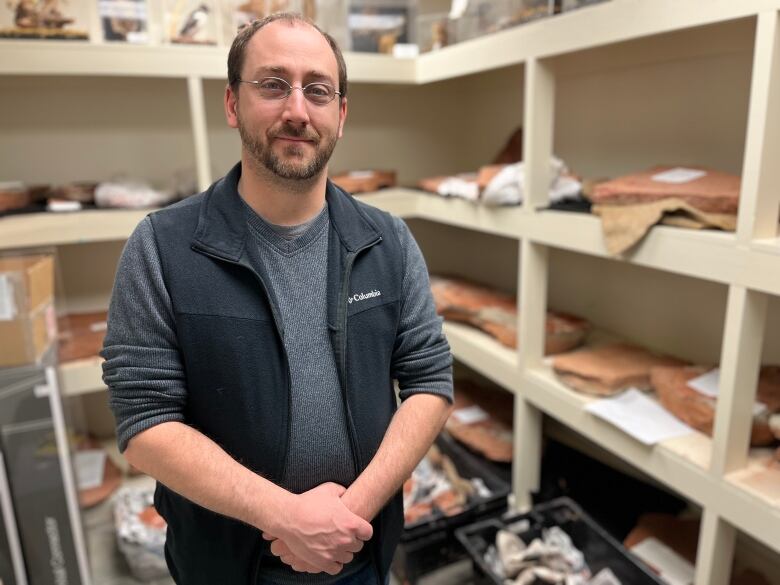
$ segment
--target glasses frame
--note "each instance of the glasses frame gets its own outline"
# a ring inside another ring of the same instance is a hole
[[[281,101],[287,99],[295,89],[301,90],[303,96],[307,103],[317,106],[325,106],[329,104],[338,96],[341,98],[341,92],[336,90],[331,84],[320,81],[316,81],[303,86],[292,86],[289,82],[282,78],[272,76],[268,76],[258,80],[251,80],[237,79],[238,82],[243,83],[250,84],[258,88],[263,81],[270,80],[280,81],[285,84],[288,88],[287,92],[283,95],[277,98],[273,98],[261,96],[261,99],[272,101]],[[334,90],[333,97],[328,101],[324,103],[316,103],[306,96],[305,90],[312,85],[319,85],[328,87]]]

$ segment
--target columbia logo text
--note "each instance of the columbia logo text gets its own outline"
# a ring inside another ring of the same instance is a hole
[[[381,291],[377,290],[373,290],[366,293],[358,293],[351,296],[347,299],[349,304],[381,296]]]

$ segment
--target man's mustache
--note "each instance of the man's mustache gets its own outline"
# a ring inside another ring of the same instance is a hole
[[[288,126],[284,128],[272,133],[271,138],[296,138],[309,140],[318,144],[320,138],[318,133],[312,129],[308,128],[299,128],[292,126]]]

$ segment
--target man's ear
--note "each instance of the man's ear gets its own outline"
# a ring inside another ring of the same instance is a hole
[[[343,130],[344,126],[347,116],[348,107],[347,106],[347,97],[340,99],[339,112],[339,117],[338,138],[341,138],[343,135]]]
[[[235,93],[229,83],[227,84],[225,89],[224,102],[224,106],[227,122],[229,127],[234,128],[238,128],[238,115],[236,110],[237,108],[238,96],[236,92]]]

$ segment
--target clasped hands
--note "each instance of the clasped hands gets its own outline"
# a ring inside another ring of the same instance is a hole
[[[335,483],[325,483],[299,495],[293,495],[285,508],[277,526],[263,533],[263,538],[271,542],[271,552],[296,571],[311,573],[325,572],[331,575],[337,575],[372,536],[373,529],[370,523],[349,510],[341,498],[347,489]]]

